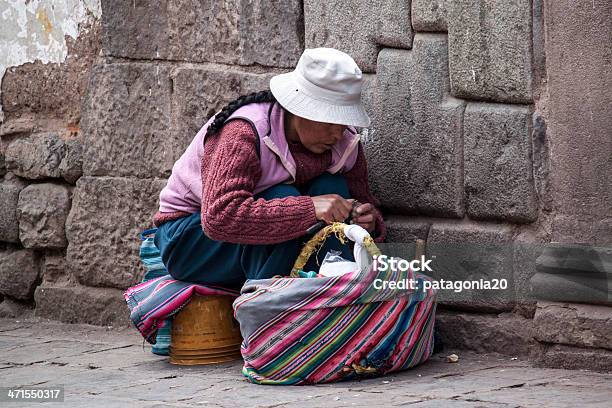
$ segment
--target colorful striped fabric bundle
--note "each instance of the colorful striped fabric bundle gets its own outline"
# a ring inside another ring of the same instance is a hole
[[[130,310],[131,321],[145,339],[151,344],[155,344],[158,329],[164,326],[164,321],[176,314],[190,301],[192,296],[198,295],[202,296],[211,295],[226,295],[236,297],[237,293],[231,290],[210,286],[206,286],[175,280],[169,274],[164,276],[144,282],[138,285],[131,287],[123,294]]]
[[[207,286],[175,280],[168,273],[162,261],[159,250],[155,245],[152,237],[147,236],[155,233],[155,229],[143,231],[140,237],[142,241],[139,254],[146,271],[143,282],[126,290],[124,296],[130,310],[131,321],[145,339],[152,344],[156,344],[157,336],[161,328],[167,328],[171,323],[171,317],[180,311],[191,299],[195,295],[225,295],[237,297],[238,293],[232,290],[211,286]],[[169,332],[164,334],[169,337]]]
[[[241,350],[244,360],[243,374],[252,382],[260,384],[310,384],[331,382],[363,376],[380,375],[409,368],[425,361],[431,356],[433,347],[433,330],[435,315],[435,291],[431,289],[423,290],[423,281],[432,279],[425,275],[411,271],[377,271],[371,263],[362,269],[337,277],[303,278],[283,278],[248,281],[242,289],[242,294],[234,303],[235,317],[239,321],[243,338]],[[405,279],[417,282],[417,289],[399,289],[377,288],[376,282],[393,281],[399,282]]]

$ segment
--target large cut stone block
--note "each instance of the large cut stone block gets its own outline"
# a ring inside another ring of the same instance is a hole
[[[241,56],[240,65],[247,65],[257,64],[277,67],[292,68],[296,65],[301,54],[304,49],[304,24],[303,5],[301,0],[242,0],[239,21]]]
[[[589,245],[549,244],[544,247],[536,262],[536,273],[531,280],[535,298],[563,302],[603,304],[612,306],[612,253],[612,248],[596,247]]]
[[[563,344],[573,346],[585,347],[606,348],[612,350],[612,307],[566,303],[558,303],[538,301],[534,322],[537,340],[541,342]]]
[[[83,287],[79,286],[74,287],[48,286],[43,285],[37,288],[34,296],[36,304],[35,316],[58,320],[68,323],[85,323],[99,325],[127,326],[129,322],[129,310],[123,298],[122,291],[116,289]]]
[[[610,131],[612,124],[612,51],[610,46],[612,35],[612,1],[577,2],[569,0],[546,0],[544,4],[545,44],[546,55],[547,137],[551,140],[550,158],[553,170],[550,179],[552,198],[556,215],[554,220],[550,239],[554,242],[612,244],[612,139]]]
[[[14,141],[7,147],[6,154],[6,163],[8,170],[20,177],[31,179],[41,179],[53,177],[60,177],[60,171],[59,167],[65,153],[65,145],[62,139],[55,133],[39,133],[23,139],[18,139]]]
[[[391,243],[395,242],[400,243],[413,242],[418,239],[427,240],[428,233],[431,223],[424,219],[414,219],[413,217],[395,216],[391,216],[385,220],[385,222],[387,229],[387,237],[386,241]]]
[[[168,68],[157,64],[136,63],[97,64],[93,69],[89,92],[84,106],[83,121],[84,148],[83,157],[83,174],[88,175],[130,175],[142,177],[152,177],[169,174],[178,148],[170,130],[171,87]]]
[[[594,211],[588,216],[583,213],[567,215],[559,214],[555,216],[552,222],[552,234],[555,242],[572,243],[588,243],[599,246],[608,246],[612,245],[612,209],[608,210],[604,207],[600,212]],[[602,207],[612,205],[606,202],[605,197],[601,197]],[[603,191],[599,189],[598,194],[604,195]],[[582,209],[576,209],[576,211],[582,212]],[[607,176],[607,172],[602,178]],[[562,204],[567,206],[567,203]]]
[[[388,47],[409,49],[412,45],[412,33],[410,19],[410,2],[397,0],[389,0],[378,2],[374,8],[372,2],[367,0],[343,0],[330,2],[323,0],[305,0],[304,4],[305,40],[307,48],[326,47],[335,48],[350,54],[364,72],[376,72],[377,55],[381,47]]]
[[[532,99],[532,24],[531,0],[478,0],[470,2],[462,1],[447,1],[447,16],[449,47],[449,58],[451,89],[453,96],[465,98],[517,103],[530,103]]]
[[[276,74],[271,73],[265,74],[250,73],[236,69],[232,69],[189,67],[191,68],[180,68],[173,73],[173,129],[172,133],[178,140],[178,144],[181,148],[176,159],[182,154],[183,150],[187,147],[200,128],[206,123],[208,119],[227,103],[242,95],[257,91],[269,89],[269,79]]]
[[[242,51],[240,24],[241,0],[230,0],[222,2],[211,0],[168,0],[166,9],[168,44],[167,49],[160,47],[155,50],[168,58],[192,61],[208,61],[232,64],[240,64]],[[147,33],[152,30],[148,27],[136,28]]]
[[[513,314],[488,315],[484,314],[473,314],[439,311],[436,317],[436,326],[439,330],[445,347],[452,350],[473,350],[480,353],[494,352],[514,356],[528,356],[536,343],[533,337],[533,321]]]
[[[605,349],[581,348],[555,344],[544,348],[535,361],[535,365],[539,367],[544,367],[571,370],[582,370],[597,371],[607,373],[612,372],[612,351]]]
[[[429,232],[430,224],[426,219],[415,219],[411,217],[399,216],[391,216],[385,219],[385,223],[387,228],[387,234],[385,243],[380,243],[376,245],[381,249],[381,252],[389,256],[399,257],[408,260],[415,259],[416,253],[416,240],[426,240]]]
[[[412,0],[412,26],[415,31],[423,32],[443,32],[447,31],[446,13],[447,5],[450,0]]]
[[[235,69],[224,69],[214,66],[203,68],[179,68],[174,70],[154,64],[134,63],[96,65],[84,116],[83,130],[84,134],[83,171],[85,175],[135,176],[143,178],[168,177],[174,163],[182,154],[202,125],[225,104],[241,95],[268,88],[271,74],[257,74]]]
[[[506,226],[475,224],[463,222],[448,222],[446,223],[434,223],[430,229],[427,245],[427,259],[432,259],[430,266],[434,271],[427,273],[435,279],[456,282],[468,281],[472,282],[489,281],[493,286],[496,279],[498,283],[497,289],[492,288],[462,287],[438,291],[438,299],[440,303],[457,309],[494,312],[512,310],[515,302],[515,289],[512,263],[513,255],[511,228]]]
[[[553,274],[537,272],[531,279],[534,298],[563,302],[581,302],[606,305],[612,307],[612,292],[609,288],[610,284],[606,276],[598,276],[594,274],[577,275]]]
[[[129,2],[118,0],[101,1],[102,13],[102,51],[106,54],[121,57],[129,57],[143,59],[172,58],[171,43],[172,35],[169,29],[169,0],[163,0],[157,1],[155,7],[147,0]],[[194,23],[188,19],[189,13],[196,13],[189,6],[182,13],[189,28]]]
[[[104,50],[108,55],[133,58],[179,60],[197,62],[213,62],[246,65],[258,64],[267,66],[294,67],[303,49],[303,15],[300,0],[281,1],[275,0],[231,0],[222,2],[211,0],[161,0],[154,5],[149,1],[128,2],[114,0],[102,3],[103,41]]]
[[[69,187],[50,183],[29,185],[20,192],[17,212],[19,220],[19,237],[25,248],[61,248],[67,245],[65,233],[65,224],[70,208],[71,191]]]
[[[0,182],[0,241],[3,241],[15,243],[19,243],[19,227],[17,213],[18,200],[20,191],[24,188],[25,183],[16,178]]]
[[[448,97],[447,44],[445,35],[417,34],[414,40],[414,47],[412,51],[384,49],[379,53],[377,83],[373,98],[374,114],[374,125],[364,140],[370,172],[370,179],[373,191],[381,201],[383,206],[398,214],[412,214],[435,215],[446,217],[463,217],[462,137],[461,133],[464,102]]]
[[[31,250],[10,250],[0,251],[0,294],[23,300],[31,299],[34,289],[39,282],[39,260],[37,254]]]
[[[72,207],[66,223],[66,233],[68,241],[67,256],[67,265],[69,272],[85,285],[94,286],[106,286],[124,289],[141,280],[144,271],[138,257],[139,240],[138,233],[151,225],[151,220],[158,207],[159,193],[165,184],[165,180],[148,180],[104,177],[98,178],[85,176],[80,178],[74,191]]]
[[[528,107],[521,107],[493,104],[469,103],[465,111],[464,126],[465,185],[467,213],[470,217],[476,219],[497,219],[518,222],[531,222],[537,218],[537,209],[531,159],[531,145],[530,141],[531,127],[530,113]]]

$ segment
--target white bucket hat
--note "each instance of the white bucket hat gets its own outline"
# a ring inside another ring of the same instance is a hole
[[[274,76],[270,81],[270,90],[281,106],[293,114],[313,121],[346,125],[358,127],[366,127],[370,126],[370,120],[361,102],[362,73],[356,63],[348,54],[332,48],[305,49],[294,71]]]

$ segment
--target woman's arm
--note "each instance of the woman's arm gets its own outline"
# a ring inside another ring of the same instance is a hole
[[[202,227],[208,237],[218,241],[247,244],[273,244],[293,239],[305,234],[306,230],[317,222],[313,202],[310,197],[302,196],[265,200],[261,198],[256,200],[253,196],[254,189],[261,176],[261,171],[256,142],[256,135],[248,122],[241,120],[234,120],[225,125],[219,133],[206,140],[202,165],[203,194],[202,201]]]
[[[368,177],[367,162],[361,142],[358,145],[358,155],[355,164],[352,169],[344,174],[348,184],[351,197],[362,203],[371,203],[375,208],[375,214],[376,221],[375,230],[373,235],[376,242],[383,242],[386,236],[386,227],[381,213],[379,209],[380,203],[371,193],[369,188]]]

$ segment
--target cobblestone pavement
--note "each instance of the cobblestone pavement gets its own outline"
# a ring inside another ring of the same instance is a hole
[[[380,378],[316,386],[262,386],[249,383],[242,376],[239,362],[213,366],[181,367],[169,364],[166,358],[153,355],[133,328],[116,329],[84,325],[71,325],[34,319],[19,321],[0,318],[0,387],[29,386],[65,386],[65,401],[40,403],[0,402],[0,406],[8,408],[22,406],[121,407],[353,407],[405,406],[419,407],[610,407],[612,399],[612,375],[583,371],[534,368],[528,362],[501,355],[484,355],[458,351],[461,360],[457,363],[447,363],[445,356],[453,350],[435,356],[427,363],[408,371]]]

